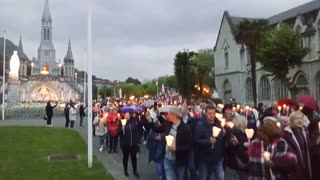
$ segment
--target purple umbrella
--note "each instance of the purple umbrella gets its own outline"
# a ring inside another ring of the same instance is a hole
[[[126,106],[121,109],[121,113],[132,112],[133,111],[137,111],[138,113],[142,113],[143,112],[142,108],[135,106]]]

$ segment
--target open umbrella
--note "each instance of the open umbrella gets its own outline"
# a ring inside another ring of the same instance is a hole
[[[169,105],[165,106],[158,108],[158,110],[160,113],[165,112],[169,112],[172,107],[176,107],[173,105]]]
[[[305,107],[315,111],[319,111],[319,107],[317,102],[313,96],[309,95],[298,95],[298,102],[302,103],[304,106]]]
[[[149,107],[153,106],[155,101],[153,100],[147,100],[145,101],[141,104],[145,107]]]
[[[294,107],[295,110],[298,110],[299,109],[299,105],[298,102],[292,99],[284,98],[285,99],[280,99],[278,102],[278,106],[284,107],[282,106],[284,105]]]
[[[139,113],[141,113],[143,111],[140,107],[134,106],[126,106],[122,108],[121,111],[123,113],[129,112],[136,111]]]

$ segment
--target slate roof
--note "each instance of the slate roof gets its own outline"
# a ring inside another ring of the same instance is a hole
[[[278,14],[268,18],[270,24],[274,24],[278,22],[284,21],[295,17],[299,14],[305,14],[312,11],[320,9],[320,1],[318,0],[313,0],[309,2],[293,8]]]

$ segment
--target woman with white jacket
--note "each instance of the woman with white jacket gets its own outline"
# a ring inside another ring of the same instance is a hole
[[[73,128],[75,123],[76,117],[76,110],[73,103],[72,105],[71,103],[69,113],[70,124],[71,122],[70,127]]]

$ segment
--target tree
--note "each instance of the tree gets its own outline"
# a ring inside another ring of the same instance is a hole
[[[204,84],[208,84],[209,83],[208,80],[212,80],[213,79],[208,77],[210,77],[210,72],[214,71],[213,70],[214,60],[213,49],[203,49],[198,51],[197,55],[193,58],[191,63],[193,67],[192,69],[194,72],[195,77],[199,87],[200,87],[200,91],[199,92],[201,97],[203,94],[203,88]]]
[[[109,87],[105,86],[101,87],[99,90],[99,94],[101,98],[105,99],[106,97],[110,97],[112,95],[113,91],[113,89]]]
[[[273,79],[277,79],[281,81],[286,85],[289,90],[292,90],[292,84],[289,80],[288,74],[290,69],[292,69],[297,66],[301,66],[304,55],[305,56],[308,54],[309,50],[308,48],[304,48],[300,46],[300,42],[301,36],[299,32],[293,29],[287,24],[280,24],[279,26],[274,28],[267,32],[264,39],[261,43],[261,47],[259,49],[257,53],[258,60],[261,64],[263,69],[271,73],[270,75],[273,76]]]
[[[136,85],[141,85],[141,82],[137,79],[135,79],[131,77],[127,78],[128,79],[124,82],[131,84],[129,83]]]
[[[257,106],[257,102],[256,73],[256,55],[258,47],[262,40],[264,36],[264,34],[267,30],[269,26],[268,25],[268,21],[264,19],[254,19],[250,20],[246,19],[242,21],[237,25],[236,26],[234,31],[235,35],[235,39],[239,42],[244,44],[248,47],[250,55],[251,71],[252,89],[254,105],[255,107]]]
[[[177,84],[177,88],[180,94],[189,101],[190,101],[193,87],[193,82],[191,70],[191,66],[190,62],[192,58],[192,57],[196,55],[196,53],[192,51],[191,52],[185,51],[181,52],[178,52],[175,57],[174,62],[174,71],[176,78]]]

